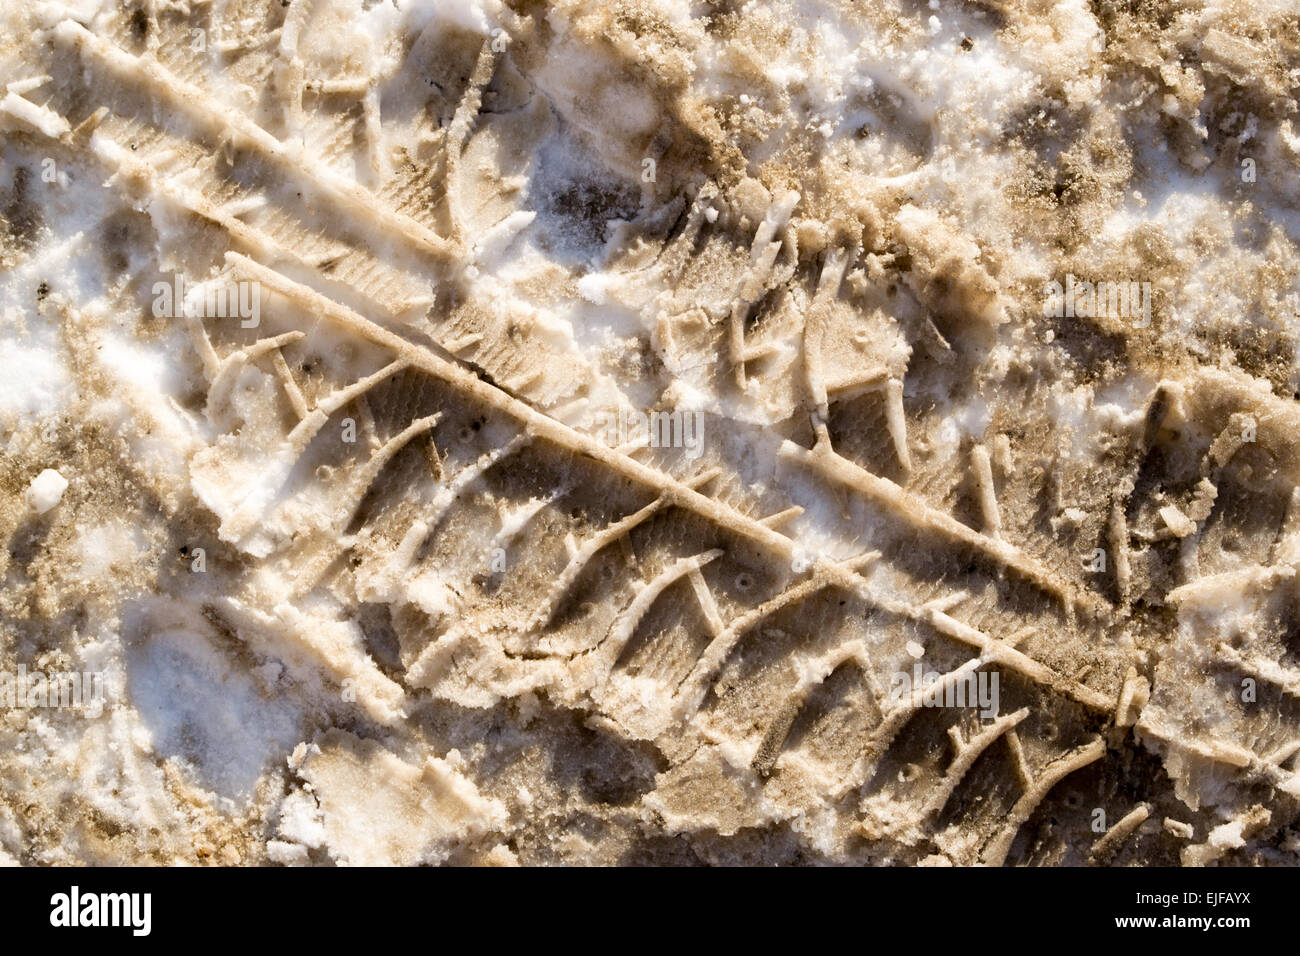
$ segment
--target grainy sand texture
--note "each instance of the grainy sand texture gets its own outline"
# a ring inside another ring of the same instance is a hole
[[[1300,863],[1300,13],[1294,3],[1136,0],[102,0],[3,4],[0,24],[0,861],[23,864],[528,864],[1275,865]]]

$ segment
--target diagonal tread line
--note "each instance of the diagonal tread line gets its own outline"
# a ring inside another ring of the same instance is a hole
[[[554,419],[453,362],[440,357],[369,320],[345,306],[241,254],[229,251],[225,258],[234,268],[378,345],[392,349],[402,360],[449,384],[478,401],[522,423],[528,433],[603,464],[661,494],[669,504],[680,506],[727,530],[760,544],[787,562],[794,557],[795,541],[729,506],[702,495],[686,483],[634,459]],[[814,567],[826,569],[838,583],[857,591],[865,599],[887,610],[935,624],[942,633],[983,650],[987,655],[1035,681],[1062,692],[1095,709],[1112,710],[1113,702],[1105,695],[1060,676],[1045,665],[948,616],[872,596],[866,592],[866,579],[859,572],[821,562]]]

